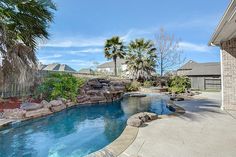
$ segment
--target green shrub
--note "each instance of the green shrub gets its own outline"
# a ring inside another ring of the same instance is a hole
[[[138,91],[141,86],[141,83],[137,81],[132,81],[132,82],[126,85],[126,91],[130,91],[128,92],[134,91]]]
[[[79,90],[83,85],[84,85],[87,80],[86,78],[77,78],[77,84]]]
[[[143,87],[148,88],[152,87],[153,86],[153,82],[151,81],[145,81],[143,85]]]
[[[63,98],[73,100],[71,101],[76,101],[76,96],[77,98],[79,88],[84,84],[86,80],[82,78],[77,78],[71,75],[72,74],[67,74],[53,73],[55,74],[50,74],[49,76],[45,78],[42,84],[40,85],[39,86],[36,91],[36,95],[38,95],[40,94],[43,98],[47,100],[51,100],[59,98]]]
[[[171,91],[173,93],[181,93],[185,92],[185,90],[190,88],[191,86],[191,84],[189,78],[181,76],[175,76],[171,78],[168,81],[169,91]]]

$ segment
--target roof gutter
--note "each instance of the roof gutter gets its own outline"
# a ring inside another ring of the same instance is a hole
[[[229,15],[229,11],[230,13],[231,8],[233,5],[235,1],[236,0],[231,0],[231,2],[228,6],[228,7],[220,21],[220,22],[217,27],[211,38],[211,39],[208,44],[210,46],[219,46],[219,43],[215,43],[215,41],[219,35],[220,33],[223,29],[227,22],[229,22],[231,18],[232,18],[235,13],[235,9],[232,15],[230,15],[229,19],[227,18]]]

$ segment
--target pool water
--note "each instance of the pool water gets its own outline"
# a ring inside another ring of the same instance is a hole
[[[73,157],[82,157],[100,149],[112,142],[121,134],[125,127],[128,117],[136,113],[143,111],[148,111],[160,114],[169,114],[171,113],[162,99],[157,95],[149,95],[146,97],[140,98],[128,97],[123,99],[123,100],[111,103],[88,106],[77,106],[43,118],[16,123],[12,126],[0,131],[0,157]]]

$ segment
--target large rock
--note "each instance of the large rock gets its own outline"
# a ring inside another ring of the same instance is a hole
[[[58,112],[64,110],[66,107],[66,105],[62,104],[63,105],[51,106],[50,109],[52,112]]]
[[[77,97],[77,101],[78,103],[82,103],[86,102],[90,100],[90,97],[85,95],[83,96],[79,96]]]
[[[90,80],[82,87],[81,91],[80,89],[80,94],[77,98],[77,102],[80,104],[91,103],[101,103],[110,102],[118,99],[121,98],[122,94],[124,93],[125,87],[124,83],[120,81],[112,81],[105,79],[99,78],[95,78]]]
[[[142,113],[138,113],[130,117],[127,122],[127,126],[128,125],[136,127],[139,127],[146,122],[153,121],[151,120],[156,120],[158,117],[158,115],[154,113],[144,112],[140,112]]]
[[[98,79],[99,82],[105,85],[109,84],[110,82],[110,80],[102,79]]]
[[[89,80],[87,83],[88,85],[96,89],[101,88],[103,87],[101,83],[96,79],[91,79],[93,80]]]
[[[66,105],[67,108],[77,105],[73,102],[67,102]]]
[[[124,86],[124,83],[120,81],[112,81],[108,84],[115,86]]]
[[[52,105],[48,102],[46,100],[42,100],[41,103],[42,104],[44,108],[50,108]]]
[[[52,113],[49,109],[50,108],[42,108],[40,109],[31,111],[27,111],[25,114],[25,118],[35,118],[44,116],[48,115]]]
[[[99,101],[104,102],[106,101],[106,97],[102,96],[92,96],[94,97],[90,97],[91,104],[92,103],[98,103]]]
[[[67,101],[67,99],[63,98],[59,98],[56,100],[60,100],[65,104]]]
[[[65,104],[61,101],[63,100],[53,100],[51,101],[50,102],[50,103],[52,107],[57,106],[63,105]]]
[[[152,120],[150,121],[158,119],[158,115],[156,113],[144,112],[149,118],[149,120]]]
[[[120,90],[124,91],[125,89],[125,87],[123,86],[114,86],[114,90],[120,91]]]
[[[143,122],[141,119],[133,117],[130,117],[127,122],[127,125],[135,127],[139,127],[142,126]]]
[[[3,115],[2,116],[7,119],[23,119],[25,116],[26,111],[22,109],[4,109],[3,111]]]
[[[23,103],[22,105],[21,103],[20,109],[28,111],[36,110],[42,108],[43,108],[43,104],[35,103]]]
[[[100,95],[101,94],[101,90],[88,90],[87,93],[89,95]]]

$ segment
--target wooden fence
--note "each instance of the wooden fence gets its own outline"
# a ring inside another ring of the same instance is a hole
[[[18,82],[16,83],[17,82],[14,82],[10,83],[4,84],[0,86],[0,96],[1,98],[18,97],[23,97],[28,96],[32,94],[30,88],[31,90],[32,84],[28,82],[26,82],[19,84]]]
[[[5,83],[0,84],[0,98],[18,97],[23,97],[32,95],[32,90],[34,83],[35,80],[33,78],[32,80],[24,82],[19,84],[18,82]],[[104,77],[104,75],[98,74],[92,74],[73,72],[59,72],[61,73],[70,73],[76,77],[92,78],[103,77]],[[43,70],[45,71],[39,71],[34,74],[38,81],[43,78],[47,76],[48,74],[57,73],[58,73],[58,71],[47,71]],[[108,77],[111,79],[124,79],[122,78],[111,75]]]

